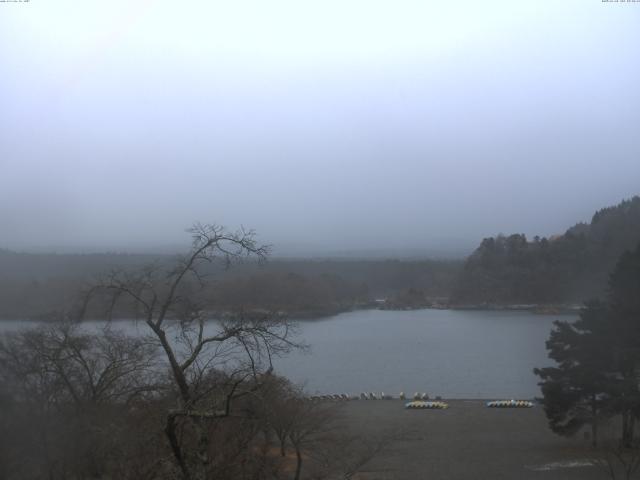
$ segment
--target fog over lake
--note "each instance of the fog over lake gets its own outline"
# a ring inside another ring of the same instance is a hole
[[[308,394],[379,392],[397,395],[402,391],[408,394],[418,391],[450,398],[531,398],[541,395],[532,368],[551,365],[544,347],[554,320],[575,320],[573,315],[539,315],[521,311],[426,310],[407,311],[360,310],[322,319],[299,322],[299,339],[309,345],[309,352],[296,352],[274,361],[276,372],[305,387]],[[148,333],[144,323],[114,322],[114,327],[132,334]],[[24,326],[25,322],[1,322],[0,331],[12,330]],[[92,328],[105,325],[101,322],[87,322]]]

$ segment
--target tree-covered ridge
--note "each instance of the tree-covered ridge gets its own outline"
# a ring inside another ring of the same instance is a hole
[[[640,241],[640,197],[636,196],[615,206],[602,209],[596,212],[589,224],[579,223],[568,229],[563,235],[546,238],[535,237],[531,241],[521,234],[486,238],[468,259],[454,289],[453,302],[459,304],[532,304],[580,302],[588,298],[602,295],[606,288],[607,276],[622,253],[635,247]]]

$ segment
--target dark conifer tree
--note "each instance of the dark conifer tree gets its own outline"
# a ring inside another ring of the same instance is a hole
[[[609,341],[613,358],[616,381],[612,392],[613,402],[612,408],[621,414],[623,423],[622,441],[625,446],[630,446],[633,441],[636,420],[640,417],[640,390],[639,386],[640,378],[640,245],[632,252],[627,252],[622,255],[610,277],[608,297],[609,303],[609,327],[611,331],[612,341]]]
[[[586,424],[591,425],[594,445],[597,440],[597,425],[601,419],[618,414],[622,417],[622,444],[628,447],[633,444],[635,423],[640,414],[640,244],[634,251],[623,254],[610,276],[609,289],[606,302],[594,301],[587,303],[576,322],[556,322],[549,339],[546,343],[550,358],[557,362],[557,367],[534,369],[535,373],[541,377],[542,401],[552,430],[558,434],[571,435]]]
[[[606,336],[607,306],[595,301],[587,304],[581,313],[580,319],[574,323],[557,321],[546,344],[550,358],[557,362],[558,367],[538,368],[533,370],[542,380],[540,384],[543,395],[542,402],[552,431],[561,435],[571,436],[585,425],[590,425],[592,430],[592,441],[595,447],[597,440],[597,426],[601,419],[611,413],[608,407],[610,399],[608,392],[611,388],[611,358],[606,342],[601,341],[602,337]]]

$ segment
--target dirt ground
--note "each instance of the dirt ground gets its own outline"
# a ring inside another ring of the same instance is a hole
[[[368,480],[381,479],[480,480],[484,479],[555,480],[574,480],[608,479],[607,473],[599,466],[585,465],[593,455],[589,442],[581,435],[574,439],[566,439],[553,434],[548,428],[543,409],[539,406],[529,409],[489,409],[481,400],[450,400],[448,410],[407,410],[401,400],[359,400],[347,402],[344,406],[345,417],[352,430],[362,437],[384,435],[394,438],[380,456],[367,465],[366,472],[362,477]],[[571,462],[584,465],[568,467]]]

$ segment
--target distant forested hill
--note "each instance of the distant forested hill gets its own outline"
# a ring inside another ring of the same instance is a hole
[[[535,237],[531,242],[522,234],[486,238],[467,260],[454,289],[453,304],[518,304],[579,302],[604,293],[608,276],[616,261],[624,251],[634,248],[640,241],[640,197],[636,196],[615,206],[602,209],[595,213],[590,223],[580,223],[570,228],[561,236],[546,238]]]
[[[462,260],[342,260],[274,259],[261,266],[251,261],[237,264],[227,271],[223,264],[210,266],[205,272],[213,282],[212,291],[206,292],[211,309],[222,310],[253,309],[283,310],[293,315],[320,316],[362,305],[381,297],[395,297],[408,291],[417,293],[421,300],[448,296],[462,266]],[[41,317],[52,311],[64,310],[75,302],[80,289],[102,272],[114,269],[135,269],[148,263],[167,264],[175,257],[169,255],[109,254],[42,254],[18,253],[0,249],[0,319],[24,319]],[[121,312],[121,316],[130,316],[129,312]]]

